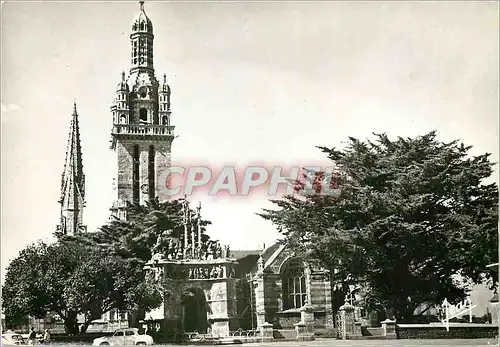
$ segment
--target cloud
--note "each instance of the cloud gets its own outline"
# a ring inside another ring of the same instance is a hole
[[[1,113],[8,113],[18,111],[22,110],[20,109],[22,108],[18,105],[14,104],[7,104],[1,103]]]

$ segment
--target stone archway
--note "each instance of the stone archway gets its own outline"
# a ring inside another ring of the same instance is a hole
[[[198,288],[188,288],[182,293],[181,300],[183,311],[183,330],[186,332],[192,332],[196,331],[200,333],[206,333],[208,328],[208,307],[204,292]]]

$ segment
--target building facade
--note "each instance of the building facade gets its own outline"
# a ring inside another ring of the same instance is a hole
[[[150,278],[162,283],[166,299],[160,308],[146,315],[146,322],[156,330],[160,330],[165,338],[174,338],[180,334],[197,332],[210,334],[214,336],[227,337],[236,330],[257,330],[264,326],[271,327],[278,332],[295,331],[295,326],[301,322],[317,329],[334,330],[334,321],[332,299],[332,287],[329,274],[326,270],[313,267],[298,258],[286,247],[278,243],[263,250],[237,251],[230,251],[227,246],[222,249],[217,241],[213,241],[201,234],[200,230],[186,223],[185,233],[179,245],[170,245],[154,255],[152,260],[147,264],[146,269]],[[187,253],[185,249],[197,251]]]

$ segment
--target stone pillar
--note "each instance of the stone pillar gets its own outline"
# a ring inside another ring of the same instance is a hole
[[[335,325],[334,324],[334,319],[332,306],[331,289],[331,283],[329,278],[329,274],[327,273],[328,274],[324,274],[324,280],[325,288],[324,286],[325,300],[325,309],[326,313],[325,320],[325,325],[326,329],[334,329]]]
[[[269,323],[265,322],[263,324],[259,325],[261,336],[262,342],[270,342],[274,340],[273,329],[273,325]]]
[[[117,199],[123,201],[133,201],[133,196],[132,192],[133,190],[133,145],[129,143],[125,143],[118,141],[116,145],[117,158],[118,162],[117,189]]]
[[[314,316],[313,307],[309,304],[305,304],[301,309],[301,322],[309,326],[314,327]]]
[[[139,147],[139,195],[140,199],[139,200],[141,205],[145,205],[145,204],[149,199],[149,145],[146,143],[142,143],[138,145]]]
[[[254,279],[255,297],[256,316],[257,322],[257,326],[260,326],[266,322],[265,315],[265,300],[264,279],[264,275],[263,271],[258,271]]]
[[[155,143],[155,180],[156,196],[162,201],[168,200],[172,197],[167,194],[166,187],[168,181],[172,182],[173,178],[170,177],[168,169],[171,165],[171,142],[161,143]],[[180,174],[172,172],[172,176],[177,176]],[[173,185],[170,189],[175,189],[177,185]],[[176,195],[182,194],[181,189]]]
[[[347,339],[353,336],[356,336],[355,328],[354,313],[354,307],[347,303],[346,303],[339,308],[340,314],[341,323],[342,331],[338,331],[342,339]]]
[[[311,270],[309,266],[307,265],[306,264],[304,271],[305,276],[306,292],[307,303],[311,304]]]
[[[296,338],[299,341],[311,341],[315,339],[314,334],[314,332],[308,325],[301,321],[300,323],[295,324],[295,330],[297,335]]]
[[[383,335],[390,339],[395,339],[397,338],[396,333],[396,320],[391,320],[387,319],[381,322],[381,323],[383,331]]]

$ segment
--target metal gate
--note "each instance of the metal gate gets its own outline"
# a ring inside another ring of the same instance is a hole
[[[345,322],[340,311],[336,314],[335,319],[335,323],[337,334],[337,338],[340,339],[346,339],[346,335]]]

